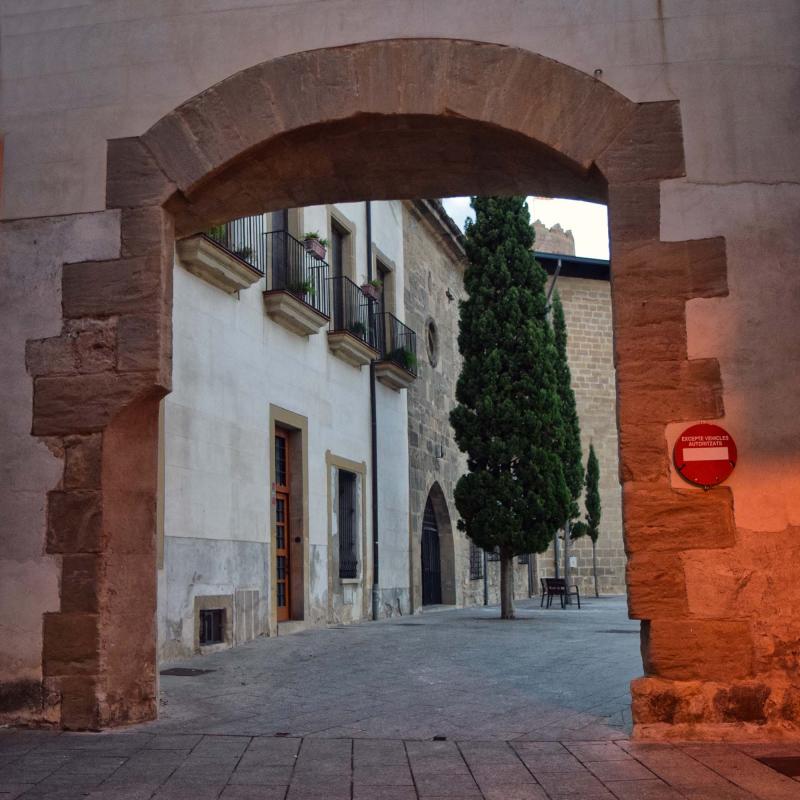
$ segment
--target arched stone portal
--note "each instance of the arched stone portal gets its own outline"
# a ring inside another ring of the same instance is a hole
[[[455,547],[452,524],[445,496],[438,482],[434,482],[429,491],[421,523],[415,534],[415,542],[411,549],[411,554],[419,554],[418,564],[412,565],[411,586],[415,609],[420,605],[437,604],[454,605],[456,601],[455,556]],[[432,557],[431,548],[425,549],[426,528],[434,528],[436,541],[435,552],[435,570],[438,574],[438,591],[435,598],[430,596],[426,597],[425,584],[426,560]]]
[[[759,713],[795,720],[800,702],[787,681],[776,682],[770,707],[755,701],[765,695],[757,676],[773,667],[755,662],[753,636],[744,612],[698,618],[689,614],[683,557],[695,550],[733,547],[732,497],[727,489],[705,492],[671,489],[664,429],[669,422],[722,416],[720,372],[716,360],[687,358],[685,307],[687,299],[723,295],[727,292],[724,242],[720,239],[684,242],[659,242],[660,182],[684,173],[680,117],[676,102],[634,104],[593,77],[543,57],[512,47],[463,41],[403,39],[298,53],[247,69],[214,86],[170,112],[141,137],[108,142],[107,207],[121,211],[122,253],[118,260],[64,265],[62,335],[30,347],[70,348],[76,334],[101,335],[113,343],[107,369],[89,375],[70,369],[35,374],[33,433],[67,448],[63,488],[49,494],[48,552],[62,554],[61,610],[45,617],[43,658],[46,689],[61,701],[56,715],[64,727],[87,728],[153,718],[157,711],[155,659],[157,399],[170,390],[171,274],[174,240],[229,218],[259,211],[324,202],[480,193],[548,194],[608,201],[611,224],[614,319],[630,613],[643,621],[644,678],[634,685],[634,718],[640,734],[714,736],[753,699]]]

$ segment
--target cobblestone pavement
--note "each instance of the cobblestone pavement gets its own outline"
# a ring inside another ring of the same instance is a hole
[[[756,755],[800,755],[799,746],[647,745],[630,743],[627,682],[641,672],[636,624],[627,619],[622,598],[591,599],[582,610],[543,610],[526,602],[515,622],[499,622],[496,609],[445,611],[383,622],[314,631],[257,641],[231,651],[191,659],[179,666],[209,671],[187,677],[163,676],[160,721],[112,733],[68,733],[0,729],[0,798],[108,798],[112,800],[202,800],[216,798],[247,800],[416,800],[422,798],[505,800],[752,800],[799,800],[800,784],[756,761]]]

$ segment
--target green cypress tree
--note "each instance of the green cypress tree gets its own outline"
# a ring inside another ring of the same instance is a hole
[[[580,428],[574,393],[571,384],[571,374],[568,362],[567,347],[567,330],[563,306],[557,290],[553,297],[552,318],[556,349],[558,354],[556,365],[559,397],[564,425],[561,455],[564,474],[572,498],[567,515],[560,525],[565,529],[564,546],[564,578],[569,579],[569,556],[570,524],[579,514],[578,501],[583,490],[584,478],[580,437]]]
[[[595,596],[599,597],[597,570],[596,545],[600,533],[601,503],[599,488],[599,463],[592,444],[590,444],[586,470],[586,494],[585,498],[586,514],[586,522],[577,522],[572,526],[571,539],[577,539],[585,535],[589,536],[592,542],[593,571],[595,588]]]
[[[469,472],[460,478],[455,490],[455,501],[460,517],[458,525],[478,546],[488,551],[499,549],[501,564],[501,617],[513,619],[513,556],[546,550],[554,532],[568,515],[570,498],[561,463],[562,420],[556,372],[556,352],[552,328],[547,319],[545,292],[546,274],[532,255],[533,233],[525,197],[474,197],[475,222],[466,225],[465,244],[468,260],[464,284],[469,297],[461,303],[458,343],[464,362],[456,390],[457,405],[450,414],[458,447],[467,454]]]
[[[599,596],[597,573],[596,544],[600,533],[601,503],[599,488],[599,463],[592,444],[590,444],[586,473],[586,496],[585,500],[586,512],[587,532],[592,542],[593,568],[595,588],[595,595]]]

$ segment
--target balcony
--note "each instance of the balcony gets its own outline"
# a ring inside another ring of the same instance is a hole
[[[358,285],[345,276],[336,276],[328,280],[332,313],[328,334],[328,345],[332,353],[352,366],[359,368],[370,363],[379,356],[376,344],[375,327],[371,322],[371,302]]]
[[[261,239],[260,216],[236,220],[216,226],[206,233],[188,237],[177,242],[177,252],[182,264],[186,269],[207,282],[231,294],[247,288],[261,279],[264,274],[264,265],[257,245]]]
[[[376,341],[380,356],[375,365],[375,377],[385,385],[397,391],[410,386],[417,377],[416,333],[389,312],[374,314],[374,326]]]
[[[306,250],[305,245],[285,231],[276,231],[264,234],[264,260],[267,279],[267,288],[264,294],[266,313],[279,324],[291,331],[303,336],[316,335],[328,322],[330,317],[327,279],[328,263]]]

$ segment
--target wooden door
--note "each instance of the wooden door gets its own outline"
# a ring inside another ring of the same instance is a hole
[[[276,490],[275,509],[275,567],[274,574],[276,589],[277,622],[289,620],[291,616],[290,600],[291,596],[290,575],[290,524],[289,459],[288,434],[280,429],[275,431],[275,486]]]

